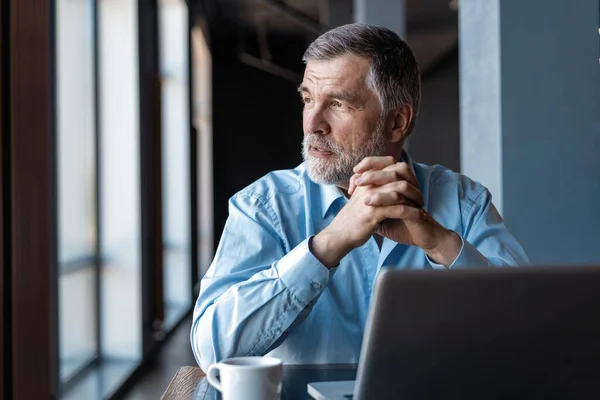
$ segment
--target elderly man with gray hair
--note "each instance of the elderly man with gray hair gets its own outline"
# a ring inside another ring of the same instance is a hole
[[[420,76],[416,61],[408,45],[387,28],[352,23],[332,30],[317,38],[304,53],[306,67],[302,83],[298,88],[303,104],[303,163],[294,169],[271,172],[230,198],[228,219],[212,265],[201,283],[201,291],[195,307],[191,336],[192,347],[198,363],[205,369],[212,363],[232,356],[273,355],[291,364],[354,363],[358,361],[374,281],[382,266],[401,269],[449,269],[512,266],[528,262],[523,249],[508,231],[493,204],[488,190],[480,184],[440,166],[428,166],[414,162],[402,146],[414,128],[420,101]]]

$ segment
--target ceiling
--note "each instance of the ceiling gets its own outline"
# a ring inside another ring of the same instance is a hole
[[[199,19],[205,22],[210,39],[211,51],[218,57],[235,57],[255,66],[283,76],[293,80],[302,74],[303,66],[300,59],[305,47],[321,33],[330,28],[323,17],[325,13],[321,11],[329,1],[333,1],[342,6],[347,3],[347,15],[351,16],[352,0],[190,0]],[[457,13],[449,0],[405,0],[407,18],[406,39],[413,50],[422,71],[426,71],[445,55],[454,50],[457,44],[458,34]]]

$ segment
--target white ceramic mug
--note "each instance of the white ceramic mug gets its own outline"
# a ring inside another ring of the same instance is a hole
[[[223,400],[279,400],[281,392],[282,370],[282,362],[280,359],[268,357],[240,357],[236,358],[231,358],[211,365],[207,371],[207,379],[210,384],[222,393]],[[216,377],[219,375],[220,379]]]

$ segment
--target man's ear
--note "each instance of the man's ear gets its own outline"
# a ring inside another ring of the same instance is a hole
[[[413,117],[413,107],[407,104],[402,104],[404,105],[399,106],[396,112],[393,116],[392,126],[390,136],[390,140],[392,143],[396,143],[405,139],[408,135],[411,124]]]

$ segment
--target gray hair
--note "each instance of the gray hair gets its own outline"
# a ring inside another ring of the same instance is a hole
[[[382,117],[404,104],[410,105],[413,110],[413,116],[408,130],[409,134],[414,128],[420,104],[421,84],[420,75],[415,57],[407,44],[396,33],[384,27],[356,23],[345,25],[335,28],[319,36],[306,50],[303,57],[303,62],[329,60],[349,53],[370,59],[371,65],[367,78],[367,85],[377,96],[382,109]]]

